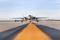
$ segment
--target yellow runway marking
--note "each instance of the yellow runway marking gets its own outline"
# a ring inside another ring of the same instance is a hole
[[[31,23],[23,30],[21,31],[23,32],[19,32],[13,40],[51,40],[51,39],[48,35],[43,32],[32,23]]]

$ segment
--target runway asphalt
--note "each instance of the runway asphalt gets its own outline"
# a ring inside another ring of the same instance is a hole
[[[0,40],[11,40],[20,32],[29,24],[25,24],[23,25],[22,25],[12,29],[1,32],[0,33]],[[60,40],[60,30],[57,30],[49,27],[45,25],[39,25],[41,24],[37,25],[39,24],[34,24],[38,27],[37,28],[41,29],[41,31],[42,31],[46,34],[50,36],[52,39],[53,40]]]
[[[41,28],[41,31],[45,32],[47,34],[54,40],[60,40],[60,30],[54,29],[44,25],[36,25],[40,30]]]

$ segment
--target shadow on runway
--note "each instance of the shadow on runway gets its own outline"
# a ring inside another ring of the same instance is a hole
[[[53,40],[60,40],[60,30],[54,29],[47,26],[41,25],[35,25],[40,29],[42,29],[40,30],[46,33],[46,34],[50,36]]]
[[[5,31],[0,33],[0,40],[12,40],[12,39],[16,34],[24,29],[28,24],[23,24],[25,25],[22,25],[18,27],[8,30]]]
[[[12,40],[14,37],[15,36],[27,26],[29,24],[26,24],[22,25],[18,27],[8,30],[5,31],[0,33],[0,40]],[[46,34],[50,36],[53,40],[60,40],[60,30],[57,30],[44,25],[40,25],[34,24],[40,29],[42,29],[40,30],[46,33]]]

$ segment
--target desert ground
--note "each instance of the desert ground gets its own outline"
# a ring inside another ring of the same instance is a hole
[[[4,21],[0,21],[0,32],[10,29],[17,27],[21,25],[26,24],[25,22],[21,23],[23,22],[18,22],[8,20],[10,21],[8,21],[4,20],[6,21],[2,20]]]
[[[60,21],[41,21],[39,22],[38,23],[38,24],[47,26],[53,28],[58,29],[56,30],[60,30]]]
[[[0,21],[0,32],[13,28],[17,27],[23,24],[25,24],[25,21],[24,23],[11,21]],[[39,21],[38,24],[47,26],[53,28],[58,29],[56,30],[60,30],[60,21]]]

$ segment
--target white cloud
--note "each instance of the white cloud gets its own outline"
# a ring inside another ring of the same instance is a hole
[[[60,10],[19,10],[21,11],[11,12],[0,12],[1,14],[0,15],[0,19],[5,18],[5,19],[17,17],[22,17],[27,16],[31,14],[31,15],[36,16],[43,17],[41,16],[48,17],[58,19],[60,18]]]
[[[0,7],[0,19],[2,19],[2,18],[23,17],[23,16],[26,16],[30,14],[34,16],[47,16],[47,17],[51,17],[51,18],[60,18],[60,10],[56,10],[56,9],[54,9],[52,10],[52,8],[48,10],[48,9],[44,9],[43,5],[42,7],[41,6],[38,6],[38,5],[40,5],[40,4],[42,5],[46,3],[46,5],[45,5],[47,7],[47,3],[46,2],[49,2],[49,0],[28,0],[28,1],[27,0],[0,0],[0,1],[3,4],[3,9]],[[31,4],[31,6],[27,8],[26,6],[21,7],[22,6],[22,4]],[[50,1],[50,5],[48,4],[49,7],[50,8],[50,6],[52,6],[53,3],[56,4],[54,3],[55,1],[52,1],[52,0]],[[60,0],[56,0],[57,5],[56,6],[59,6],[60,7]],[[5,6],[5,3],[7,4],[9,3],[9,4],[14,4],[11,6],[10,7],[8,7],[9,5]],[[14,8],[15,6],[13,7],[13,5],[16,5],[17,6],[17,3],[19,5],[21,4],[21,6],[18,6],[18,7]],[[38,9],[33,9],[34,6],[32,6],[32,3],[33,5],[37,5],[36,8],[38,8]],[[40,7],[43,8],[43,9],[39,9]],[[42,2],[43,4],[41,4]],[[6,2],[4,3],[4,2]],[[37,4],[37,3],[39,3]],[[12,7],[10,8],[10,7]],[[45,2],[45,3],[44,3]],[[52,3],[51,3],[52,2]],[[59,4],[59,5],[58,5]],[[54,6],[54,5],[53,5]],[[31,6],[32,6],[32,7]],[[37,7],[38,6],[38,7]],[[25,7],[26,7],[26,8]],[[31,8],[30,8],[31,7]],[[39,8],[38,7],[39,7]]]

